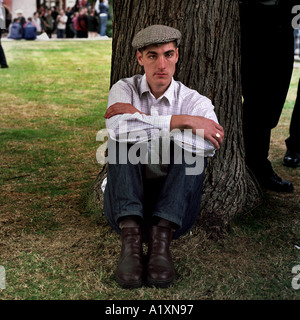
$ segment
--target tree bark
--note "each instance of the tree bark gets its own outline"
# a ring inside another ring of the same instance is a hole
[[[242,102],[240,64],[240,29],[238,0],[223,1],[219,0],[171,0],[114,0],[114,24],[111,75],[111,85],[122,78],[143,72],[136,59],[136,54],[132,48],[131,43],[135,34],[140,30],[152,24],[162,24],[177,28],[181,31],[183,36],[179,49],[179,60],[174,78],[212,100],[218,118],[225,131],[224,141],[221,148],[209,162],[206,173],[201,210],[199,216],[199,223],[208,231],[217,234],[224,231],[235,215],[247,212],[261,203],[262,199],[262,194],[258,185],[247,170],[244,159],[244,144],[242,134]],[[97,177],[94,186],[94,192],[95,202],[101,207],[103,197],[100,185],[106,174],[105,166]]]

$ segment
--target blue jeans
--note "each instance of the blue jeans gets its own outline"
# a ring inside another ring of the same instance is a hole
[[[106,35],[106,31],[108,16],[107,14],[101,14],[100,17],[100,22],[101,20],[100,27],[100,34],[101,36],[105,36]]]
[[[170,163],[167,170],[167,174],[164,178],[148,179],[145,178],[145,165],[139,163],[134,165],[127,161],[127,164],[113,164],[109,163],[107,171],[107,183],[104,195],[104,214],[108,222],[116,232],[120,233],[119,222],[120,218],[128,216],[136,216],[141,217],[143,238],[147,241],[148,230],[153,222],[153,217],[157,217],[165,219],[177,225],[178,227],[172,237],[177,238],[189,231],[194,224],[198,216],[200,209],[205,168],[208,160],[204,158],[204,167],[201,174],[191,175],[186,175],[186,168],[190,168],[194,166],[193,164],[187,164],[182,155],[183,164],[177,164],[174,155],[173,148],[171,148],[170,155]],[[116,159],[118,159],[118,152],[120,144],[117,142],[117,154]],[[131,145],[126,146],[129,149]]]
[[[57,38],[64,38],[65,36],[65,29],[57,29]]]

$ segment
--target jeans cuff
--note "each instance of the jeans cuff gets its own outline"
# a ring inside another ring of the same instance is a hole
[[[116,214],[115,221],[118,226],[119,224],[119,219],[130,216],[137,216],[141,218],[142,220],[143,218],[143,213],[139,211],[124,211],[120,212],[117,216]]]
[[[162,218],[171,222],[175,224],[178,228],[178,229],[182,227],[182,223],[180,219],[176,219],[176,217],[172,216],[169,215],[164,213],[158,212],[154,212],[152,216],[153,217],[155,217]]]

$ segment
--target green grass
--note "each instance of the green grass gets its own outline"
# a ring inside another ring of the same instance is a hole
[[[81,41],[15,42],[11,41],[3,43],[10,69],[0,70],[0,224],[0,264],[6,268],[6,290],[0,290],[0,299],[128,299],[132,300],[147,299],[300,299],[300,290],[294,290],[291,285],[293,266],[300,264],[300,250],[296,249],[295,244],[300,246],[299,197],[299,169],[294,170],[283,167],[281,163],[285,151],[284,140],[287,136],[290,117],[295,99],[300,70],[295,68],[290,91],[279,125],[273,132],[270,157],[278,173],[293,181],[297,190],[291,195],[266,194],[267,204],[246,216],[238,217],[232,222],[231,229],[223,238],[216,241],[209,239],[204,231],[197,227],[189,234],[172,243],[172,250],[177,276],[174,285],[167,289],[159,289],[143,287],[136,290],[122,290],[115,282],[113,276],[120,249],[120,238],[113,232],[99,213],[92,214],[88,204],[87,192],[101,168],[96,159],[96,152],[100,144],[96,139],[97,132],[104,127],[104,116],[109,87],[111,49],[111,41]]]

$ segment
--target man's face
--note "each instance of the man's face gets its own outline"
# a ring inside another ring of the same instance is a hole
[[[175,67],[178,60],[178,48],[176,48],[173,42],[160,45],[152,45],[148,46],[144,49],[142,53],[139,50],[137,53],[137,58],[140,65],[143,66],[146,74],[147,81],[153,93],[156,91],[165,91],[170,84],[173,76],[175,72]]]

